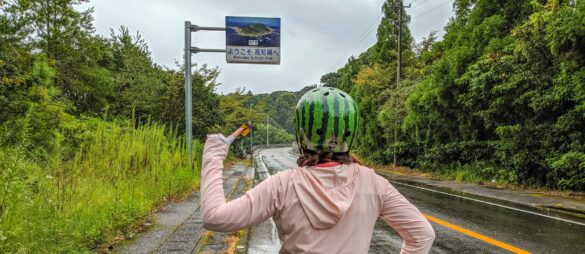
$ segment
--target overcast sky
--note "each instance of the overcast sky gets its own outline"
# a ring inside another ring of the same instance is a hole
[[[82,7],[94,6],[95,27],[100,35],[108,36],[111,28],[117,29],[122,25],[126,26],[133,32],[138,31],[147,42],[156,63],[172,68],[177,68],[176,62],[183,63],[184,33],[184,21],[188,20],[199,26],[224,26],[225,16],[281,17],[281,65],[261,65],[229,64],[225,63],[225,53],[202,53],[193,55],[193,63],[217,66],[222,70],[218,81],[223,84],[217,89],[219,93],[233,92],[237,87],[245,87],[256,93],[270,92],[277,90],[298,90],[306,85],[318,84],[322,75],[340,68],[350,55],[358,55],[373,44],[376,39],[376,29],[380,20],[382,0],[281,0],[141,0],[94,0]],[[412,3],[412,8],[405,10],[412,18],[410,28],[417,42],[434,30],[439,31],[439,35],[443,35],[443,29],[452,15],[452,0],[405,0],[405,5]],[[197,32],[192,34],[193,41],[192,45],[202,48],[225,48],[225,32]]]

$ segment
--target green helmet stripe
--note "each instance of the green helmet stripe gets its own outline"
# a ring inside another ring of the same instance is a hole
[[[353,108],[356,113],[353,117],[353,124],[352,129],[355,131],[357,131],[357,127],[359,115],[357,108],[357,106],[355,102],[352,102],[352,104]],[[351,139],[350,142],[349,146],[351,149],[352,144],[354,139]],[[351,135],[357,135],[355,134],[351,133],[353,134]]]
[[[338,96],[335,96],[333,99],[333,107],[334,111],[333,118],[334,116],[333,131],[334,135],[337,139],[337,140],[341,137],[339,134],[339,105]]]
[[[343,113],[343,126],[342,144],[345,143],[347,138],[345,134],[348,131],[349,127],[349,116],[350,118],[349,111],[349,102],[346,100],[344,100],[343,105],[344,108]]]
[[[316,113],[320,115],[322,113],[322,109],[319,107],[315,108],[315,103],[311,103],[309,106],[309,116],[307,136],[310,143],[311,142],[312,144],[316,143],[314,139],[313,131],[315,123],[315,115]],[[320,120],[318,116],[317,119],[317,121],[318,119],[320,124]]]
[[[321,115],[321,120],[320,129],[322,133],[319,137],[317,144],[318,144],[318,149],[323,149],[325,146],[325,140],[328,134],[327,131],[329,123],[329,111],[330,113],[329,104],[329,98],[330,96],[322,94],[321,98],[322,106],[321,108],[323,111]]]
[[[329,141],[334,137],[336,136],[336,133],[332,131],[333,129],[334,131],[336,111],[334,104],[334,101],[337,96],[334,95],[335,91],[331,88],[330,89],[330,96],[327,96],[327,102],[329,112],[328,117],[328,123],[326,131],[325,130],[326,136],[327,146],[329,146],[328,141]],[[331,148],[336,150],[336,147]]]
[[[305,118],[306,120],[305,113],[306,101],[304,101],[300,107],[301,110],[300,115],[301,113],[299,124],[298,122],[299,126],[298,130],[305,129]],[[297,108],[297,114],[299,110]],[[299,134],[301,134],[300,132]]]
[[[354,115],[350,115],[348,123],[349,127],[349,131],[354,130],[355,130],[354,119],[358,116]],[[353,103],[352,105],[350,101],[348,106],[351,108],[353,108]]]
[[[300,149],[300,141],[299,139],[301,135],[300,135],[299,131],[301,126],[299,122],[303,120],[300,119],[305,119],[300,117],[300,112],[297,106],[297,110],[295,110],[295,117],[294,121],[295,129],[296,132],[295,139],[297,143],[297,146],[298,144]]]
[[[305,137],[308,137],[309,133],[309,121],[308,121],[310,117],[310,104],[311,104],[309,100],[308,100],[304,102],[303,107],[303,130]],[[303,141],[307,141],[309,140],[305,140]],[[305,145],[307,145],[306,143]]]
[[[314,103],[315,109],[313,113],[314,123],[313,121],[312,133],[311,142],[316,146],[314,147],[318,149],[320,137],[321,136],[317,135],[317,130],[322,127],[323,119],[322,117],[325,111],[326,111],[323,107],[322,95],[318,93],[320,93],[320,91],[313,95],[315,95]]]

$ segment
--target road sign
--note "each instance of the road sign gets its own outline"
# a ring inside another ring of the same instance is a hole
[[[243,17],[226,16],[226,61],[229,63],[244,63],[267,64],[280,64],[280,18]]]

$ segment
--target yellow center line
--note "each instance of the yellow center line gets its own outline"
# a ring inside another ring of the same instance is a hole
[[[521,249],[499,241],[494,239],[475,232],[458,226],[439,219],[431,216],[427,214],[423,214],[428,220],[456,231],[491,244],[512,252],[522,254],[529,254],[530,252]]]

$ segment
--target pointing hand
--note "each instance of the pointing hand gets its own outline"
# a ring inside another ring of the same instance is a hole
[[[242,127],[238,128],[235,132],[234,131],[231,135],[234,139],[241,135],[241,133],[242,133],[244,129]]]

